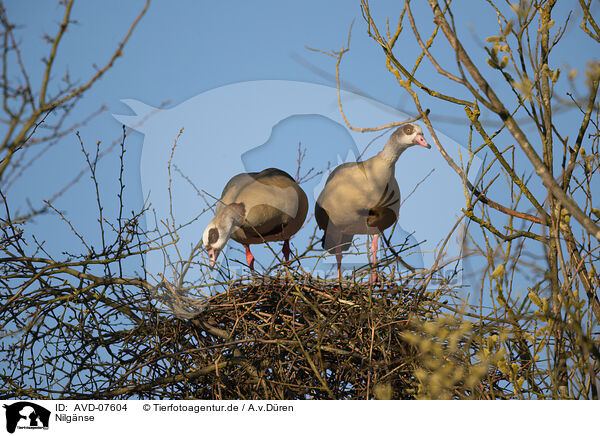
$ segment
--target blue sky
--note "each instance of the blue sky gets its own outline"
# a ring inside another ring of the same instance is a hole
[[[114,67],[86,94],[71,116],[73,122],[83,119],[104,103],[109,109],[79,129],[88,151],[94,150],[97,141],[101,141],[100,150],[104,150],[120,137],[122,127],[112,114],[133,114],[121,100],[132,99],[154,106],[173,108],[207,91],[223,86],[251,80],[290,80],[334,86],[334,59],[308,50],[307,46],[324,50],[339,49],[345,45],[350,25],[354,21],[351,49],[342,62],[342,79],[346,90],[356,92],[412,115],[411,98],[402,91],[386,68],[382,49],[367,36],[358,2],[278,2],[274,1],[240,2],[154,1]],[[104,64],[143,5],[143,1],[76,2],[72,17],[77,20],[63,40],[53,74],[57,80],[68,70],[71,77],[85,81],[94,71],[94,65]],[[24,210],[26,199],[35,205],[49,198],[75,177],[85,165],[77,138],[71,134],[52,147],[11,189],[12,200]],[[25,64],[31,73],[33,83],[40,83],[43,65],[40,60],[50,48],[40,37],[45,33],[54,34],[63,12],[52,2],[33,2],[11,1],[6,5],[9,17],[22,27],[18,32],[23,48]],[[496,26],[494,15],[483,2],[456,2],[456,20],[465,44],[480,65],[485,69],[483,41]],[[54,203],[57,208],[65,211],[82,234],[98,240],[97,212],[95,195],[87,175]],[[130,132],[127,141],[125,184],[126,211],[139,209],[143,202],[140,166],[144,135],[138,132]],[[458,143],[465,143],[468,133],[467,124],[456,120],[457,108],[424,97],[439,130]],[[106,216],[115,216],[119,154],[115,151],[101,161],[99,175]],[[78,241],[55,216],[36,218],[36,231],[44,237],[53,252],[74,248]],[[558,49],[555,64],[581,68],[588,56],[573,56],[573,53],[590,53],[588,46],[575,39]],[[377,1],[372,4],[374,18],[383,26],[387,16],[394,24],[402,7],[398,1]],[[426,2],[412,3],[423,36],[433,27]],[[326,142],[338,140],[343,134],[313,120],[311,135]],[[397,47],[397,57],[402,60],[415,58],[419,51],[413,40],[402,36]],[[425,83],[436,84],[440,80],[431,67],[425,66],[420,77]],[[452,55],[444,44],[438,44],[433,50],[451,65]],[[413,207],[417,210],[420,202],[441,201],[432,197],[419,198],[417,192]],[[376,152],[383,145],[381,141],[372,146],[367,155]],[[577,32],[578,17],[574,17],[569,32]],[[293,140],[294,131],[291,127],[286,140]],[[500,199],[508,193],[491,191]],[[498,78],[500,94],[506,91]],[[227,172],[228,168],[213,168],[218,172]],[[574,116],[574,127],[580,117]],[[558,15],[567,13],[559,8]]]

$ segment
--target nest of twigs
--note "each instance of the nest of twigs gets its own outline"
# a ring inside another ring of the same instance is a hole
[[[231,281],[228,290],[209,299],[203,312],[191,320],[157,319],[155,334],[159,336],[162,365],[155,370],[164,375],[165,371],[172,375],[161,378],[165,383],[143,391],[151,397],[219,399],[364,399],[370,398],[401,399],[413,398],[415,385],[413,373],[416,363],[416,350],[402,338],[411,319],[427,317],[426,300],[417,289],[402,281],[382,281],[372,284],[361,281],[324,280],[308,276],[255,277]],[[156,346],[147,348],[147,359],[155,358],[157,350]],[[166,355],[170,364],[165,365]]]

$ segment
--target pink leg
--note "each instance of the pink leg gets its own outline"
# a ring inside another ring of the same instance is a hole
[[[254,270],[254,257],[250,250],[250,249],[249,245],[244,245],[246,250],[246,257],[247,263],[250,269],[253,270]]]
[[[342,252],[341,247],[336,247],[336,256],[338,275],[338,280],[341,280],[342,277],[341,268]]]
[[[377,274],[375,270],[377,262],[377,256],[378,238],[379,234],[375,234],[373,237],[371,244],[371,262],[373,270],[370,277],[370,283],[375,282],[377,279]]]
[[[286,262],[288,262],[290,257],[291,252],[289,244],[289,239],[284,241],[282,252],[284,256]]]

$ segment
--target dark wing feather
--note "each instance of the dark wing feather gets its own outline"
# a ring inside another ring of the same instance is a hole
[[[344,252],[350,248],[353,239],[353,235],[339,232],[334,226],[330,226],[330,220],[326,210],[321,207],[317,202],[315,205],[315,217],[318,225],[324,232],[323,236],[321,240],[323,249],[324,248],[334,255],[336,247],[340,247]]]
[[[321,207],[317,201],[315,204],[315,218],[320,229],[326,231],[329,223],[329,216],[326,210]]]
[[[364,210],[358,211],[360,215],[367,217],[367,225],[370,227],[374,227],[381,231],[386,229],[395,223],[397,216],[392,207],[395,204],[399,201],[399,198],[394,199],[394,191],[390,189],[390,185],[386,185],[385,189],[376,205],[368,210]]]
[[[264,177],[270,177],[278,175],[281,176],[285,177],[289,179],[294,182],[296,181],[286,172],[282,170],[275,168],[268,168],[259,172],[249,173],[249,175],[258,180]]]
[[[396,214],[391,208],[385,207],[376,207],[371,209],[370,208],[367,218],[367,225],[370,227],[374,227],[381,231],[382,231],[393,225],[397,218]]]

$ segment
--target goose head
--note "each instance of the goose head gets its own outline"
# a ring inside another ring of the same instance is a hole
[[[214,268],[218,257],[230,238],[232,233],[238,228],[243,219],[245,211],[243,204],[233,203],[222,208],[206,227],[203,233],[202,241],[209,257],[209,268]]]
[[[431,147],[424,138],[421,127],[417,124],[407,123],[396,129],[392,134],[388,142],[392,145],[404,149],[414,145],[418,145],[430,149]]]
[[[408,148],[414,145],[418,145],[428,149],[432,147],[425,140],[421,127],[417,124],[407,123],[397,128],[391,135],[385,145],[383,150],[379,154],[381,158],[393,165],[404,151]]]

